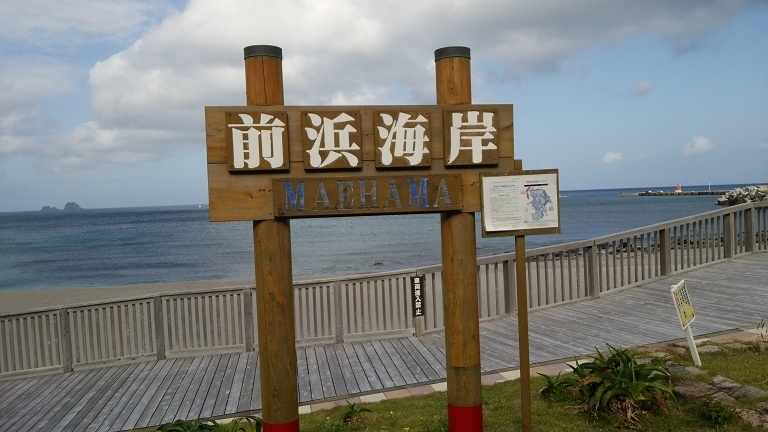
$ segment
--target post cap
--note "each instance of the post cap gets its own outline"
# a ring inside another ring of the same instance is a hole
[[[244,48],[244,59],[251,57],[265,56],[278,58],[282,60],[282,49],[279,47],[271,45],[252,45]]]
[[[435,61],[437,61],[445,58],[456,57],[470,58],[470,48],[462,46],[451,46],[437,49],[434,53]]]

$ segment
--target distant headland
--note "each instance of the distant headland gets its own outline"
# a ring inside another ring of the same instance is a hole
[[[82,210],[82,207],[78,204],[74,202],[69,202],[67,203],[66,203],[63,210]],[[40,211],[44,212],[55,211],[59,211],[61,210],[56,207],[46,206],[43,206]]]

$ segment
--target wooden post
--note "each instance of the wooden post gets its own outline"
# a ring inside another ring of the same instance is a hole
[[[665,228],[659,231],[659,243],[657,246],[659,249],[660,270],[661,276],[668,276],[672,274],[671,243],[670,228]]]
[[[261,389],[263,428],[264,432],[299,432],[297,377],[297,359],[295,345],[295,333],[290,226],[289,220],[273,220],[253,221],[255,272],[259,350],[259,362]],[[282,50],[275,46],[257,45],[244,48],[246,79],[247,105],[283,105]]]
[[[749,253],[753,253],[756,251],[755,247],[756,243],[755,208],[753,203],[751,207],[744,210],[744,234],[745,238],[744,240],[745,252]]]
[[[732,213],[726,213],[723,217],[724,256],[725,259],[733,259],[735,255],[736,251],[735,219],[735,213],[731,212]]]
[[[251,288],[246,288],[242,290],[243,312],[243,318],[244,348],[246,352],[250,352],[254,350],[255,346],[254,335],[253,331],[254,317],[253,301]]]
[[[343,306],[343,300],[342,283],[337,280],[333,282],[334,304],[335,336],[335,343],[344,343],[344,322],[345,312]]]
[[[156,356],[157,360],[166,360],[165,327],[165,319],[162,295],[157,295],[153,297],[153,307],[155,326],[155,334]]]
[[[516,308],[517,308],[515,291],[516,287],[514,283],[514,267],[511,263],[511,259],[503,260],[502,266],[503,282],[505,289],[505,314],[512,315],[516,314]]]
[[[73,354],[69,316],[67,308],[59,308],[59,334],[61,351],[60,353],[63,372],[68,373],[73,371]]]
[[[519,349],[520,365],[521,401],[522,431],[527,432],[531,431],[531,395],[530,372],[528,314],[528,308],[526,260],[526,255],[525,236],[515,236],[516,275],[518,314]]]
[[[446,349],[448,412],[449,432],[479,432],[483,431],[480,356],[478,298],[477,279],[475,221],[474,213],[441,213],[442,262],[443,266],[443,291]],[[470,49],[465,47],[448,47],[435,50],[437,103],[447,105],[471,103]]]
[[[593,241],[593,244],[587,248],[587,268],[585,269],[586,279],[586,295],[592,298],[600,298],[600,290],[598,274],[599,274],[598,265],[598,247]]]

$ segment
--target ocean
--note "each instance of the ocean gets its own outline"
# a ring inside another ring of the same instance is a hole
[[[96,287],[200,280],[245,279],[254,277],[251,222],[210,223],[207,206],[186,206],[72,210],[49,212],[0,212],[0,290]],[[440,216],[436,214],[379,216],[291,220],[293,271],[295,277],[323,276],[396,270],[440,263]],[[620,197],[619,194],[653,190],[671,190],[675,187],[561,191],[561,233],[556,235],[526,236],[526,246],[532,248],[593,238],[718,209],[715,203],[717,195],[696,196]],[[480,215],[476,214],[478,257],[514,251],[513,237],[482,238],[480,234]],[[712,190],[729,190],[743,185],[711,185]],[[684,190],[706,190],[709,186],[697,186]]]

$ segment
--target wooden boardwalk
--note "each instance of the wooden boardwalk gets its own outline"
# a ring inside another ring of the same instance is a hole
[[[157,425],[179,418],[229,416],[259,410],[261,405],[257,352],[214,355],[143,362],[66,373],[0,380],[0,431],[118,431]],[[734,261],[711,265],[595,299],[533,311],[530,315],[530,359],[535,364],[589,354],[606,343],[626,347],[684,338],[669,293],[670,284],[686,279],[697,317],[692,326],[695,336],[755,325],[768,317],[768,253],[740,256]],[[411,337],[338,344],[298,347],[299,398],[302,404],[446,380],[444,333],[435,333],[419,338]],[[519,365],[516,317],[508,317],[481,323],[481,362],[483,372],[513,369]]]

